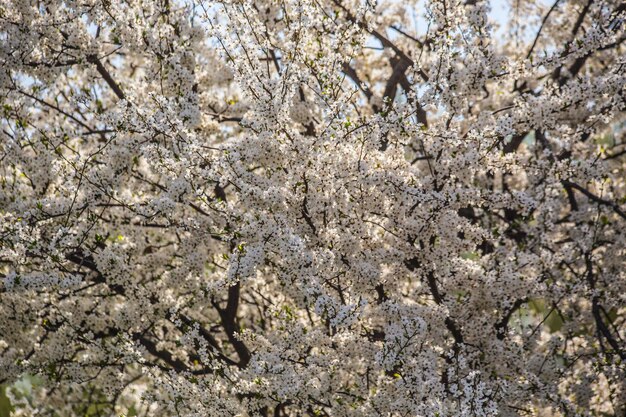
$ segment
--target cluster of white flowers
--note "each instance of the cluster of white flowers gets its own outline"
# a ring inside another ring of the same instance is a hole
[[[16,415],[241,416],[622,416],[626,409],[626,6],[618,0],[572,0],[512,2],[504,14],[500,3],[487,1],[237,0],[106,0],[0,0],[0,400],[9,399]]]

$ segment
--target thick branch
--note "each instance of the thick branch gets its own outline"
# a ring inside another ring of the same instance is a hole
[[[612,208],[614,212],[624,219],[626,219],[626,213],[620,208],[618,204],[612,201],[604,199],[600,197],[595,195],[585,188],[575,183],[568,181],[563,181],[563,186],[570,187],[579,191],[591,200],[599,204]]]
[[[125,97],[124,93],[108,71],[104,66],[97,56],[93,55],[88,55],[87,58],[88,62],[95,64],[98,71],[103,78],[111,88],[116,95],[120,99],[124,99]]]
[[[232,344],[239,357],[239,361],[238,365],[243,368],[249,363],[251,356],[250,352],[244,343],[237,338],[236,334],[239,330],[239,327],[237,323],[237,312],[239,303],[240,287],[239,282],[229,287],[227,305],[223,310],[217,303],[213,302],[213,304],[220,316],[221,321],[230,343]]]

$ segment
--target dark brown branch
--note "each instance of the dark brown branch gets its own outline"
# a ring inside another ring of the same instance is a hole
[[[495,324],[496,335],[499,340],[503,340],[505,337],[508,330],[508,324],[512,315],[516,311],[524,304],[528,301],[528,297],[523,297],[525,298],[517,299],[514,303],[512,307],[507,311],[503,317],[499,322]]]
[[[220,347],[218,342],[212,334],[206,328],[202,326],[198,326],[198,332],[207,342],[214,350],[213,354],[217,355],[218,358],[223,361],[229,365],[237,365],[239,364],[223,354]],[[182,314],[178,316],[185,325],[192,327],[196,323],[192,319]]]
[[[399,33],[409,39],[417,43],[420,48],[424,47],[424,42],[423,42],[394,25],[393,24],[390,28],[395,31]]]
[[[440,305],[443,304],[443,298],[440,293],[437,285],[436,278],[433,271],[428,271],[427,276],[427,284],[435,302]],[[463,336],[454,320],[448,316],[445,320],[445,324],[453,337],[457,346],[460,344],[464,343]],[[420,261],[416,258],[412,258],[404,262],[407,268],[412,271],[420,267]]]
[[[369,102],[373,96],[372,92],[359,78],[357,73],[355,69],[351,67],[347,62],[342,65],[342,70],[357,86],[365,95]]]
[[[600,197],[595,195],[585,188],[575,183],[566,180],[562,182],[564,186],[568,186],[579,191],[588,198],[593,201],[599,204],[612,208],[614,212],[624,219],[626,219],[626,213],[620,208],[618,204],[612,201],[604,199]]]
[[[593,0],[588,0],[587,4],[585,6],[579,15],[577,20],[572,30],[572,36],[576,36],[593,2]]]
[[[567,183],[563,181],[562,180],[562,184],[566,192],[568,199],[570,205],[571,211],[578,211],[578,204],[571,186]]]
[[[240,287],[240,283],[238,282],[229,288],[226,308],[221,308],[215,301],[213,304],[219,314],[222,324],[230,343],[232,344],[239,357],[239,361],[238,365],[243,368],[246,367],[250,360],[251,356],[250,352],[244,343],[236,337],[236,333],[240,330],[237,321],[237,312],[239,303]]]
[[[383,99],[385,102],[387,98],[390,102],[394,100],[397,90],[399,84],[401,79],[404,75],[405,71],[409,68],[410,62],[401,59],[399,60],[392,60],[392,64],[393,70],[391,75],[387,81],[383,95]]]
[[[19,89],[15,91],[17,91],[25,96],[30,98],[60,113],[76,122],[77,124],[86,129],[87,129],[90,134],[99,134],[103,135],[105,133],[111,132],[106,130],[102,131],[97,131],[93,129],[88,125],[70,113],[66,112],[58,106],[57,106],[37,97]]]
[[[367,26],[364,22],[358,21],[354,15],[338,0],[333,0],[334,4],[341,8],[345,12],[348,19],[349,20],[374,36],[384,47],[392,49],[400,59],[410,66],[414,65],[414,61],[385,36],[376,30],[369,30]],[[418,73],[423,80],[426,82],[430,79],[427,74],[419,68]]]
[[[125,98],[124,93],[108,71],[104,66],[97,56],[93,55],[88,55],[87,58],[88,62],[95,64],[98,71],[103,78],[120,100]]]
[[[531,55],[539,39],[544,26],[549,18],[549,17],[559,4],[560,0],[556,0],[555,2],[544,17],[536,35],[532,45],[527,54],[526,59],[530,58]]]
[[[170,366],[175,370],[179,372],[188,371],[189,367],[185,363],[178,359],[174,359],[172,354],[168,351],[161,350],[157,349],[156,344],[152,341],[148,339],[140,333],[133,334],[133,339],[139,342],[143,346],[144,346],[149,353],[156,357],[160,359]]]
[[[594,295],[592,298],[592,314],[594,318],[598,332],[598,337],[604,337],[609,344],[622,360],[626,360],[626,353],[612,334],[610,330],[605,323],[601,315],[602,307],[600,304],[600,296]],[[590,290],[594,292],[596,281],[593,271],[593,266],[591,256],[589,253],[585,253],[586,277]]]
[[[519,134],[512,137],[510,141],[504,146],[503,151],[505,154],[515,152],[519,147],[523,141],[526,136],[525,132],[524,134]]]

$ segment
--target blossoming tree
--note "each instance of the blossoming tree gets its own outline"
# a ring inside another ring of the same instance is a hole
[[[626,90],[625,3],[615,0],[510,1],[506,4],[472,0],[385,1],[378,4],[359,0],[83,0],[2,0],[0,6],[0,377],[15,415],[279,416],[623,416],[626,411]],[[13,382],[27,375],[37,381],[29,396],[20,395]]]

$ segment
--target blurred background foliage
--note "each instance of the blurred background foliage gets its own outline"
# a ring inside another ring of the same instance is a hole
[[[10,416],[11,408],[11,404],[5,392],[6,388],[5,386],[0,386],[0,417],[6,417]]]

